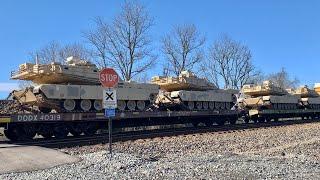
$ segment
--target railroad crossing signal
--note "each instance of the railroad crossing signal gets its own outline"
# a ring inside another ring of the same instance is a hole
[[[103,108],[106,109],[116,109],[117,107],[117,100],[116,89],[112,88],[108,88],[103,90]]]

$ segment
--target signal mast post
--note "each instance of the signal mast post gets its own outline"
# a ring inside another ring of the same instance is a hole
[[[105,110],[105,115],[108,119],[109,140],[109,147],[110,159],[112,156],[112,117],[116,116],[115,110],[117,107],[117,101],[116,90],[114,87],[118,84],[119,78],[119,77],[115,70],[111,68],[104,68],[100,73],[99,78],[102,85],[105,89],[103,91],[103,107]]]

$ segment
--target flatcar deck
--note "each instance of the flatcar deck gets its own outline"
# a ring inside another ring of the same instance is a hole
[[[42,113],[37,114],[22,114],[0,115],[0,123],[13,123],[13,122],[17,123],[38,122],[51,122],[72,121],[88,121],[92,120],[99,121],[106,121],[108,120],[103,113],[47,113],[49,114]],[[115,120],[134,119],[140,119],[163,118],[168,118],[173,117],[171,118],[177,117],[175,118],[184,117],[215,117],[219,116],[221,117],[225,116],[232,117],[238,116],[238,112],[230,110],[223,110],[219,111],[215,110],[216,111],[158,111],[136,112],[117,112],[115,117],[111,118]]]

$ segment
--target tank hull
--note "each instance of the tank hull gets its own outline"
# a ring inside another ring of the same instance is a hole
[[[158,96],[158,102],[168,107],[177,105],[177,106],[185,108],[189,110],[209,110],[207,109],[213,110],[226,109],[230,110],[234,104],[235,103],[235,99],[232,93],[228,91],[222,90],[215,90],[199,91],[195,91],[179,90],[181,91],[164,92]]]
[[[295,109],[298,107],[299,103],[299,98],[296,96],[291,95],[275,96],[271,96],[252,97],[244,98],[242,101],[244,107],[250,109]]]

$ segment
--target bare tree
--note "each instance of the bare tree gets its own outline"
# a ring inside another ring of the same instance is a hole
[[[39,62],[39,63],[46,64],[53,62],[59,62],[63,64],[65,62],[66,58],[72,56],[82,59],[90,60],[90,54],[86,48],[80,44],[78,43],[69,44],[64,46],[56,42],[52,41],[47,45],[41,48],[40,49],[30,53],[31,59],[35,62],[37,58]]]
[[[93,56],[97,57],[98,58],[96,61],[97,65],[102,68],[108,66],[107,61],[110,60],[109,56],[109,36],[111,36],[111,31],[109,25],[105,23],[103,19],[99,17],[95,19],[96,28],[93,30],[88,31],[84,33],[84,36],[87,40],[94,48],[93,52]]]
[[[84,36],[94,48],[95,54],[99,58],[100,62],[99,65],[104,67],[109,66],[113,67],[119,70],[124,80],[128,81],[132,79],[133,77],[150,69],[155,62],[156,56],[152,54],[151,43],[151,39],[149,33],[149,31],[153,24],[153,20],[149,15],[145,7],[137,2],[126,2],[122,7],[121,12],[113,19],[112,23],[107,23],[101,18],[97,18],[95,22],[96,24],[96,29],[85,33]]]
[[[62,47],[59,51],[59,57],[60,61],[65,61],[68,57],[72,56],[76,57],[80,59],[90,60],[92,58],[91,55],[91,54],[82,44],[78,43],[74,43],[72,44],[68,44]]]
[[[300,81],[295,77],[296,78],[291,79],[288,73],[285,68],[282,67],[280,71],[276,73],[270,74],[267,78],[273,82],[276,85],[284,89],[292,88],[296,88],[298,85]]]
[[[259,74],[255,69],[252,63],[252,57],[250,49],[245,45],[244,45],[239,42],[233,40],[229,37],[225,35],[215,42],[211,48],[210,51],[209,57],[202,66],[204,71],[206,72],[214,83],[218,84],[219,79],[222,79],[225,88],[239,89],[253,77]]]
[[[194,66],[200,62],[204,58],[202,48],[205,43],[205,37],[201,36],[197,29],[195,25],[191,24],[187,24],[174,27],[171,33],[167,34],[162,40],[162,50],[164,54],[165,54],[170,65],[170,69],[169,70],[178,76],[182,71],[187,70],[193,70]]]
[[[39,61],[39,63],[45,64],[53,62],[60,62],[60,58],[59,55],[61,47],[62,46],[58,43],[54,41],[52,41],[43,47],[35,51],[30,53],[30,55],[33,61],[36,61],[37,58]]]

